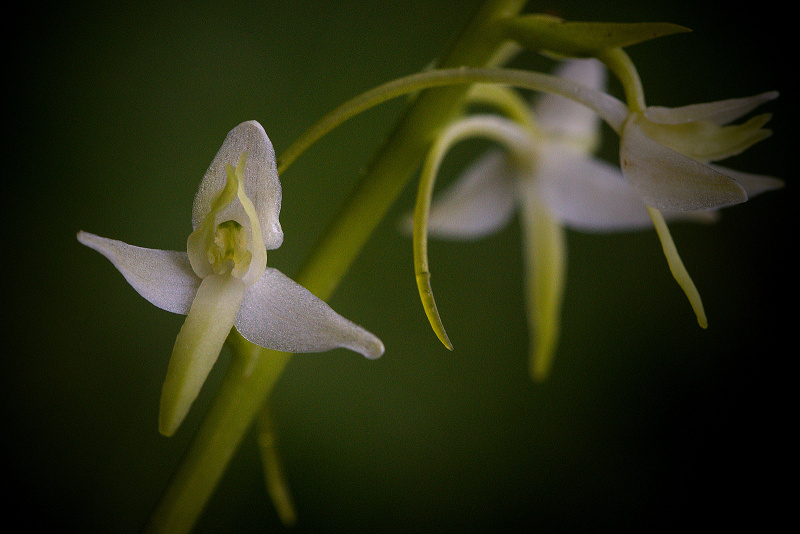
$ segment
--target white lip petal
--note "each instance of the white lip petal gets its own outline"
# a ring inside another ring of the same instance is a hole
[[[231,130],[210,165],[200,185],[194,202],[192,218],[193,230],[198,227],[210,210],[211,202],[217,193],[224,188],[226,181],[226,165],[236,167],[243,152],[247,153],[242,183],[244,192],[254,205],[261,227],[263,241],[266,248],[270,250],[280,247],[283,239],[283,234],[279,221],[282,193],[276,165],[274,149],[262,126],[257,121],[247,121]],[[218,221],[235,220],[249,229],[249,219],[239,201],[235,201],[218,216]]]
[[[184,419],[218,357],[221,349],[232,327],[241,302],[245,286],[241,280],[230,275],[212,275],[203,279],[186,319],[177,337],[162,389],[159,419],[159,429],[162,434],[171,436]]]
[[[185,315],[189,312],[190,307],[201,281],[193,271],[186,253],[182,252],[142,248],[82,231],[77,234],[79,242],[99,252],[111,261],[135,290],[149,302],[164,310]]]
[[[267,268],[261,278],[253,285],[246,289],[239,313],[234,326],[245,339],[264,348],[295,353],[320,352],[342,347],[358,352],[371,359],[381,356],[384,351],[383,343],[374,335],[336,313],[326,303],[292,280],[273,268]]]

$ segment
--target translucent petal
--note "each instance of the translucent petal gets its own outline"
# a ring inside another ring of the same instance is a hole
[[[471,165],[459,180],[439,195],[432,205],[428,223],[428,231],[431,236],[454,239],[472,239],[490,234],[506,226],[512,215],[515,205],[515,183],[511,175],[511,164],[502,150],[492,150]]]
[[[274,150],[262,126],[257,121],[249,121],[241,124],[229,132],[223,144],[210,165],[200,185],[194,202],[192,218],[193,229],[197,228],[209,212],[215,195],[224,188],[226,181],[226,164],[236,168],[243,152],[247,153],[242,183],[245,193],[254,205],[261,227],[263,241],[267,249],[279,248],[284,236],[279,221],[282,193],[277,171]],[[235,201],[217,216],[217,223],[227,220],[234,220],[249,230],[250,222],[240,202]]]
[[[777,178],[769,176],[751,174],[715,165],[709,165],[715,170],[737,181],[745,190],[749,199],[764,192],[780,189],[784,186],[784,182]]]
[[[778,97],[779,93],[775,90],[754,96],[713,102],[709,103],[697,104],[674,108],[655,106],[648,107],[643,114],[648,120],[662,124],[678,124],[701,120],[709,121],[718,125],[724,125],[745,115],[765,103]]]
[[[275,269],[267,268],[261,278],[246,290],[235,324],[236,328],[245,339],[264,348],[294,353],[321,352],[341,347],[358,352],[371,359],[381,356],[384,351],[383,343],[374,335],[336,313],[324,302],[304,288]]]
[[[99,252],[109,259],[122,274],[131,286],[144,298],[159,308],[175,313],[187,315],[201,281],[193,271],[186,253],[182,252],[142,248],[82,231],[77,236],[81,243]]]
[[[620,162],[624,177],[632,186],[647,205],[666,211],[694,211],[718,208],[747,201],[747,196],[743,188],[734,180],[714,170],[710,167],[661,145],[646,135],[636,120],[635,114],[627,122],[623,131],[620,148]]]
[[[558,219],[571,228],[587,231],[610,231],[635,229],[651,227],[652,223],[644,204],[631,185],[624,180],[619,168],[599,160],[580,156],[557,146],[552,146],[540,152],[540,160],[535,179],[542,184],[541,189],[550,208]]]
[[[535,102],[533,112],[540,127],[550,135],[561,135],[584,140],[586,151],[590,153],[598,139],[600,118],[595,111],[572,100],[550,93],[539,94]],[[595,90],[601,90],[605,87],[606,79],[606,73],[604,65],[600,61],[593,59],[576,59],[564,61],[553,74],[574,81]]]
[[[159,429],[162,434],[171,436],[184,419],[218,357],[223,344],[232,327],[240,306],[245,287],[241,280],[231,275],[210,275],[203,279],[186,319],[177,337],[162,390],[159,420]]]
[[[657,123],[644,119],[638,120],[638,125],[643,128],[646,134],[657,142],[671,149],[701,162],[718,161],[738,154],[771,135],[771,130],[762,128],[771,118],[769,114],[763,114],[752,118],[741,124],[725,126],[719,126],[709,121],[699,121],[674,125],[666,125]]]
[[[541,184],[540,189],[555,217],[567,227],[584,232],[602,232],[625,231],[652,228],[652,221],[644,203],[629,183],[624,180],[619,168],[600,160],[572,154],[570,150],[554,145],[541,151],[535,180]],[[716,218],[708,212],[679,212],[666,214],[668,219],[684,219],[708,223]],[[521,186],[525,187],[532,180],[524,180]]]

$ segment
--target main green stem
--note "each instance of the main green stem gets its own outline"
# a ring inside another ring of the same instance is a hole
[[[391,206],[409,182],[439,131],[458,114],[470,86],[463,84],[426,91],[420,94],[354,191],[349,201],[341,209],[338,216],[322,235],[310,257],[296,277],[296,281],[321,298],[327,299],[348,270],[352,262]],[[502,44],[502,37],[496,34],[494,23],[498,18],[515,15],[526,4],[524,0],[491,0],[484,5],[445,60],[436,68],[454,68],[464,66],[483,66],[491,63]]]
[[[329,298],[372,233],[410,180],[435,136],[458,112],[470,85],[459,85],[423,92],[418,96],[337,217],[323,234],[295,280],[321,299]],[[290,355],[251,346],[233,332],[234,357],[197,435],[148,523],[147,531],[177,534],[190,531],[200,515],[230,460],[289,359]],[[496,30],[496,20],[519,14],[527,0],[486,0],[438,67],[482,66],[490,64],[502,47],[503,38]]]

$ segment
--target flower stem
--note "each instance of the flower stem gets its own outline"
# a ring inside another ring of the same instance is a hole
[[[628,113],[627,107],[615,98],[605,93],[585,87],[578,83],[553,75],[514,69],[461,67],[450,69],[435,69],[414,74],[388,82],[372,89],[346,102],[329,113],[307,130],[279,158],[278,169],[281,174],[306,150],[322,137],[349,119],[362,112],[394,98],[430,88],[457,89],[470,84],[483,83],[502,84],[556,94],[583,104],[591,108],[616,131],[620,132]]]
[[[186,533],[191,530],[244,435],[250,427],[258,411],[289,360],[290,355],[272,351],[267,352],[245,340],[233,329],[228,341],[233,345],[234,355],[212,404],[191,446],[150,519],[145,532],[174,533]],[[253,366],[252,358],[259,358]]]
[[[634,112],[642,111],[646,108],[643,86],[637,70],[630,57],[622,48],[612,48],[604,50],[597,56],[619,80],[621,84],[630,110]]]

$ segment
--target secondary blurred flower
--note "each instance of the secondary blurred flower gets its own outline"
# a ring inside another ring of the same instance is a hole
[[[494,130],[505,139],[508,150],[499,149],[491,150],[466,171],[463,177],[441,194],[431,207],[427,230],[433,236],[460,239],[470,239],[489,234],[505,226],[518,205],[523,229],[526,269],[526,299],[531,342],[530,372],[534,379],[541,380],[548,374],[559,336],[560,311],[565,281],[566,261],[565,227],[588,232],[607,232],[652,228],[652,222],[645,205],[633,187],[623,179],[619,169],[591,156],[599,140],[599,118],[592,110],[563,97],[546,95],[540,97],[531,111],[530,123],[524,127],[517,123],[496,117],[478,124],[475,118],[463,118],[462,125],[473,119],[476,135]],[[594,89],[602,89],[605,83],[605,69],[597,60],[566,60],[556,74]],[[713,213],[689,212],[670,216],[702,221],[713,220]]]
[[[377,359],[385,349],[377,337],[334,312],[327,304],[275,269],[266,267],[266,250],[278,248],[284,239],[278,218],[281,201],[281,189],[272,146],[261,125],[253,120],[241,124],[230,132],[203,178],[194,201],[192,220],[193,230],[187,241],[187,252],[145,249],[80,231],[77,240],[107,257],[140,295],[159,308],[187,316],[175,343],[162,391],[158,429],[165,435],[172,435],[184,418],[217,358],[230,330],[234,326],[245,339],[261,347],[288,352],[317,352],[343,347]]]
[[[623,126],[620,144],[620,162],[624,177],[633,187],[647,205],[660,210],[673,211],[699,210],[719,208],[743,202],[755,194],[780,187],[782,182],[774,178],[749,174],[711,165],[709,163],[737,155],[772,133],[762,127],[771,119],[769,114],[758,115],[739,125],[728,125],[733,121],[740,118],[764,103],[777,97],[778,92],[768,92],[756,96],[674,108],[648,107],[642,112],[632,112]]]
[[[745,173],[710,164],[740,153],[772,133],[762,128],[771,117],[767,114],[756,116],[741,124],[729,125],[731,121],[738,119],[764,103],[777,97],[778,92],[768,92],[756,96],[674,108],[652,107],[630,113],[622,128],[620,146],[620,162],[624,178],[647,205],[673,275],[686,294],[696,314],[698,322],[705,329],[707,321],[699,293],[681,260],[660,210],[675,212],[716,209],[740,203],[757,194],[782,187],[783,182],[775,178]]]

